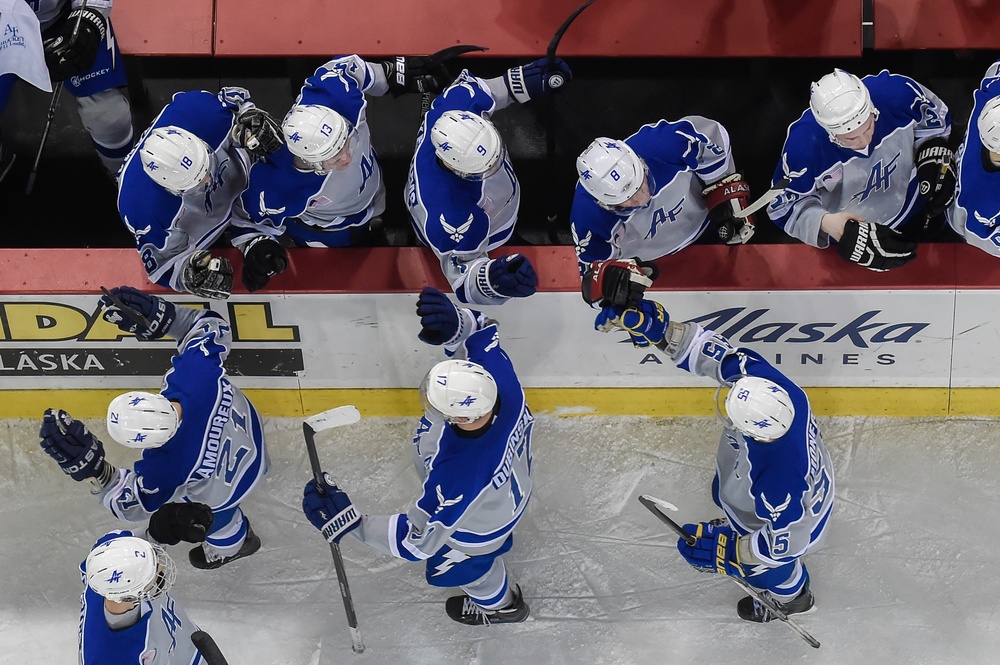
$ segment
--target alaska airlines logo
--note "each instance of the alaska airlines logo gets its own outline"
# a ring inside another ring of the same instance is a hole
[[[766,308],[751,310],[741,307],[720,310],[692,319],[707,329],[715,330],[734,343],[810,343],[817,342],[832,343],[848,341],[856,347],[867,349],[873,344],[896,343],[907,343],[930,326],[927,322],[886,322],[875,320],[883,311],[872,310],[865,312],[846,324],[835,322],[810,322],[804,323],[780,321],[760,322],[771,310]]]
[[[439,220],[445,232],[451,240],[457,243],[461,242],[465,235],[468,231],[473,223],[474,217],[471,212],[466,222],[457,226],[452,226],[446,221],[445,217],[442,213]]]
[[[771,505],[762,491],[761,495],[761,499],[765,507],[768,511],[772,522],[777,520],[781,513],[790,505],[791,499],[791,495],[787,493],[785,501],[777,506]]]
[[[873,193],[879,191],[887,191],[891,186],[891,176],[896,169],[896,163],[901,153],[898,153],[885,165],[881,159],[873,165],[869,177],[863,190],[854,194],[851,199],[859,202],[863,202]]]

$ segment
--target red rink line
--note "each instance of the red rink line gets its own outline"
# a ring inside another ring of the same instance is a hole
[[[1000,289],[1000,260],[962,244],[922,245],[915,261],[889,273],[877,273],[845,263],[833,249],[821,250],[798,244],[781,245],[751,245],[734,248],[722,246],[694,246],[658,261],[661,271],[656,290],[699,291],[753,290],[965,289]],[[266,292],[315,293],[415,292],[429,284],[447,290],[438,261],[427,248],[290,249],[292,268],[272,280]],[[132,285],[142,288],[151,288],[134,249],[0,249],[0,293],[98,293],[100,286]],[[527,255],[536,267],[542,291],[578,291],[580,280],[572,247],[552,247],[505,247],[493,255],[521,252]],[[234,249],[221,252],[232,260],[238,276],[242,260]],[[235,293],[246,293],[238,284]]]

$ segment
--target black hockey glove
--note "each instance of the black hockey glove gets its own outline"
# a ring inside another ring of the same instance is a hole
[[[250,292],[257,291],[267,285],[271,277],[283,272],[288,266],[288,256],[286,250],[272,237],[265,235],[260,235],[249,241],[243,248],[244,260],[242,271],[242,279],[245,286]]]
[[[41,448],[57,462],[62,470],[74,480],[81,481],[100,476],[106,461],[103,443],[87,429],[82,422],[74,420],[67,412],[60,410],[46,409],[39,435]]]
[[[72,10],[65,20],[47,31],[43,44],[45,62],[53,82],[59,82],[88,71],[94,64],[101,44],[107,32],[107,20],[98,12],[87,8]],[[72,35],[79,16],[79,30],[74,39]]]
[[[881,272],[900,267],[916,257],[916,243],[906,239],[900,232],[886,226],[864,221],[848,220],[842,236],[837,245],[838,252],[845,259],[874,271]]]
[[[214,521],[214,516],[210,507],[206,504],[198,503],[177,502],[164,504],[151,516],[147,531],[149,535],[159,543],[167,545],[175,545],[182,541],[190,543],[199,543],[204,541]]]
[[[424,342],[435,345],[446,344],[452,340],[457,339],[461,332],[462,318],[455,304],[442,292],[432,287],[424,287],[418,298],[416,312],[420,318],[421,330],[418,336]]]
[[[924,212],[928,219],[941,215],[953,199],[957,181],[954,162],[954,152],[948,147],[946,139],[938,137],[927,140],[920,148],[916,157],[916,174],[919,185],[919,195],[926,201]]]
[[[734,173],[703,189],[702,195],[709,210],[710,222],[718,237],[728,245],[745,244],[754,234],[755,228],[752,217],[739,218],[734,215],[749,206],[749,187],[740,173]]]
[[[184,262],[182,277],[182,285],[185,290],[198,296],[213,299],[227,299],[231,294],[234,281],[234,274],[232,266],[228,259],[221,257],[212,257],[210,253],[204,250],[198,250]]]
[[[654,263],[642,261],[637,258],[625,260],[609,260],[592,262],[585,271],[582,281],[582,297],[589,305],[628,307],[636,307],[642,300],[646,288],[652,285],[658,274],[658,270]]]
[[[283,135],[280,125],[272,116],[262,109],[253,106],[249,106],[237,114],[232,129],[232,137],[235,142],[253,156],[263,158],[278,151],[284,144]]]
[[[468,45],[456,45],[439,51],[429,56],[397,56],[394,60],[381,61],[389,86],[389,91],[395,98],[407,93],[417,93],[438,94],[451,84],[456,77],[448,71],[447,63],[463,54],[474,51],[486,51],[484,47]]]
[[[128,285],[111,289],[108,295],[101,296],[102,318],[106,321],[115,325],[125,332],[131,333],[142,340],[155,340],[164,337],[176,316],[176,309],[175,305],[159,297],[147,294]]]

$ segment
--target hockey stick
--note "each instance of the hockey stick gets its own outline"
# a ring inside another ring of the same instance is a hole
[[[811,646],[816,649],[820,648],[820,643],[809,633],[777,606],[774,601],[752,587],[745,581],[737,577],[728,577],[762,605],[766,607],[773,615],[786,624]],[[690,546],[696,545],[697,538],[687,532],[661,510],[661,506],[670,510],[676,510],[675,506],[659,499],[648,495],[639,495],[638,501],[671,529]]]
[[[217,645],[212,637],[204,631],[199,630],[192,633],[191,640],[198,650],[208,665],[228,665],[228,662]]]
[[[546,66],[547,84],[550,89],[556,89],[565,84],[564,77],[556,69],[555,65],[557,49],[563,36],[569,27],[584,10],[592,4],[595,0],[587,0],[571,13],[557,29],[546,50]],[[554,104],[551,94],[547,94],[543,113],[546,135],[546,160],[548,173],[552,174],[557,172],[555,161],[556,139],[556,124]],[[555,200],[559,198],[549,196],[550,208],[546,218],[549,241],[554,244],[559,243],[557,224],[558,218]],[[550,184],[554,184],[551,180],[550,174]]]
[[[317,432],[355,423],[360,420],[360,413],[354,405],[345,405],[311,416],[303,421],[303,433],[311,467],[319,493],[323,493],[322,471],[315,445],[314,437]],[[365,648],[360,631],[342,557],[338,543],[331,542],[330,547],[352,639],[352,648],[354,652],[360,654],[364,652]]]
[[[133,321],[133,323],[144,325],[148,329],[152,324],[142,313],[127,305],[103,286],[101,288],[102,294],[108,298],[116,308],[122,311],[125,316]]]
[[[27,196],[32,193],[44,147],[56,112],[64,85],[60,80],[55,86],[47,114],[46,121],[32,168],[28,178],[25,194]],[[71,45],[75,44],[78,36],[82,15],[82,11],[87,7],[87,0],[83,0],[72,31],[70,36],[69,43]]]
[[[427,62],[428,66],[433,67],[441,66],[447,73],[446,63],[451,60],[467,53],[478,51],[487,51],[489,48],[472,45],[456,45],[440,50],[432,55],[428,56]],[[421,92],[421,109],[420,116],[422,120],[428,111],[432,102],[433,96],[431,92]],[[449,71],[448,76],[452,77]]]
[[[739,218],[743,219],[768,205],[790,184],[790,178],[783,178],[777,182],[765,193],[746,208],[734,214],[733,216]]]

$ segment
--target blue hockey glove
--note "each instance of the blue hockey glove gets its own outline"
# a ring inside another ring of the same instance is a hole
[[[105,454],[102,442],[98,439],[79,421],[74,420],[67,412],[60,410],[46,409],[39,435],[41,439],[40,444],[43,450],[56,461],[64,472],[76,481],[81,481],[99,476],[105,461]]]
[[[110,293],[126,307],[145,318],[148,323],[141,321],[132,313],[123,310],[106,295],[101,297],[102,319],[119,327],[122,331],[132,333],[137,337],[144,340],[153,340],[161,338],[166,334],[176,315],[176,308],[172,303],[156,296],[150,295],[129,286],[111,288]]]
[[[678,539],[677,547],[683,558],[692,566],[702,572],[715,573],[733,577],[746,578],[738,556],[738,535],[730,526],[712,524],[706,521],[696,524],[685,524],[682,529],[698,538],[694,545],[688,545],[684,539]]]
[[[511,297],[527,297],[535,293],[538,282],[538,278],[531,263],[525,256],[518,254],[513,254],[489,261],[487,276],[487,280],[491,289],[502,296]]]
[[[511,68],[503,76],[509,94],[518,102],[522,104],[538,97],[549,90],[559,88],[572,79],[572,73],[570,67],[560,58],[555,59],[553,70],[547,70],[547,59],[541,58],[525,65]]]
[[[416,312],[420,316],[421,330],[418,336],[424,342],[436,345],[447,344],[459,335],[462,323],[462,319],[455,304],[442,292],[432,287],[425,287],[418,298]]]
[[[644,299],[640,303],[638,308],[628,308],[622,312],[620,320],[622,328],[629,333],[632,343],[638,348],[644,348],[652,345],[656,345],[663,341],[669,321],[669,316],[663,307],[658,302]]]
[[[304,488],[303,510],[307,518],[322,534],[327,541],[339,543],[346,534],[359,526],[361,518],[351,502],[347,494],[338,488],[329,474],[324,473],[322,484],[318,487],[315,479],[309,481]]]
[[[235,113],[251,101],[251,95],[249,90],[240,86],[223,86],[217,96],[221,102]]]

